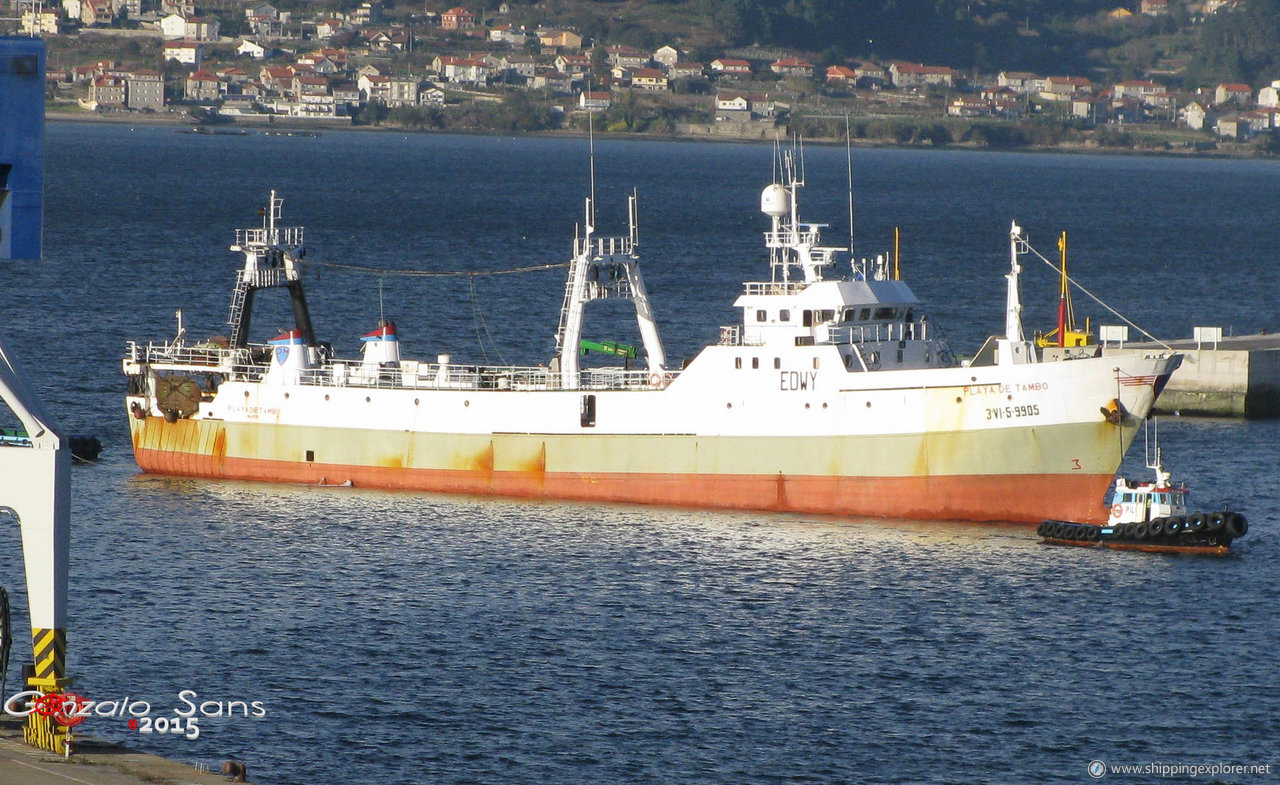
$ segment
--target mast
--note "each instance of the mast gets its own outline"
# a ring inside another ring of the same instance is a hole
[[[776,152],[776,163],[782,182],[775,182],[765,188],[761,196],[761,212],[771,217],[771,230],[765,234],[766,247],[770,250],[771,278],[774,283],[790,284],[792,266],[800,267],[806,284],[823,281],[821,269],[834,264],[834,254],[847,249],[821,245],[821,230],[826,224],[802,223],[798,207],[798,190],[804,186],[803,163],[797,161],[794,149]]]
[[[1058,347],[1066,347],[1066,333],[1068,322],[1068,282],[1066,265],[1067,257],[1067,233],[1063,231],[1059,240],[1061,281],[1060,282],[1060,299],[1058,313],[1057,335],[1058,339],[1057,343]]]
[[[638,196],[634,191],[628,198],[628,236],[596,237],[594,233],[594,199],[588,198],[585,203],[583,234],[575,234],[573,256],[570,263],[551,371],[561,389],[576,389],[579,385],[579,351],[585,307],[590,301],[612,297],[633,300],[637,323],[643,341],[649,372],[661,374],[665,369],[665,355],[639,264],[638,247]]]
[[[1022,245],[1025,241],[1022,235],[1022,228],[1012,221],[1010,235],[1011,270],[1005,277],[1007,281],[1006,316],[1005,338],[1011,342],[1025,341],[1020,315],[1021,309],[1019,283],[1021,268],[1019,257]]]
[[[232,348],[243,348],[248,345],[254,295],[259,289],[285,288],[290,296],[296,329],[300,330],[306,346],[315,346],[316,342],[298,264],[305,255],[303,244],[303,227],[281,227],[276,224],[282,217],[283,200],[273,188],[267,209],[261,210],[264,225],[260,228],[236,230],[236,241],[230,249],[244,254],[244,266],[239,272],[228,317]]]

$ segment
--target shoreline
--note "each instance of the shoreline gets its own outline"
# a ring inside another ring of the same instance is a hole
[[[214,135],[248,135],[264,131],[348,131],[365,133],[482,135],[489,136],[567,138],[586,138],[588,133],[571,129],[517,132],[479,129],[430,129],[385,125],[361,125],[278,116],[272,121],[245,123],[237,121],[205,125],[183,113],[126,113],[102,115],[77,112],[45,111],[45,121],[113,125],[172,126],[175,130],[191,127],[205,127]],[[848,141],[854,148],[873,149],[960,151],[1079,155],[1125,155],[1129,156],[1272,161],[1280,158],[1258,154],[1243,143],[1230,143],[1245,149],[1198,150],[1193,148],[1152,149],[1137,147],[1115,147],[1084,143],[998,147],[965,143],[951,143],[942,145],[901,143],[878,139],[854,139]],[[771,144],[773,139],[729,134],[618,132],[596,131],[596,137],[616,141],[650,141],[711,142],[741,144]],[[827,146],[846,145],[845,138],[807,137],[805,143]],[[785,137],[785,129],[779,128],[779,137]]]

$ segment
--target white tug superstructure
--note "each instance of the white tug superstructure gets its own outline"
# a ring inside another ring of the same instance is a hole
[[[303,230],[278,226],[281,201],[273,194],[261,229],[239,230],[233,249],[244,254],[230,312],[231,339],[224,344],[130,344],[124,361],[135,456],[143,471],[207,477],[420,489],[436,491],[872,516],[1037,522],[1047,517],[1104,520],[1103,498],[1130,443],[1181,356],[1143,353],[1042,363],[1021,331],[1018,256],[1028,248],[1018,225],[1011,228],[1005,330],[962,364],[887,259],[850,260],[848,249],[822,245],[819,225],[801,221],[797,196],[804,183],[789,152],[781,154],[782,181],[765,187],[760,205],[772,224],[764,236],[770,259],[770,280],[747,282],[735,304],[743,317],[680,369],[669,368],[639,266],[636,196],[629,197],[627,236],[597,237],[591,199],[582,233],[575,238],[554,354],[547,366],[461,365],[442,353],[435,362],[401,359],[394,326],[384,323],[366,337],[362,359],[340,360],[316,341],[299,272]],[[607,296],[633,300],[644,352],[643,367],[581,368],[579,356],[586,305]],[[296,327],[263,346],[248,342],[253,293],[270,286],[289,290]],[[849,274],[829,278],[842,265]]]

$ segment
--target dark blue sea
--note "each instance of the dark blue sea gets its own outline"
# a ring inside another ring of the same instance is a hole
[[[1280,771],[1278,470],[1280,422],[1163,418],[1160,435],[1168,467],[1189,480],[1199,505],[1243,509],[1252,528],[1223,560],[1044,547],[1027,528],[548,503],[140,476],[131,458],[119,363],[126,341],[171,338],[178,307],[192,338],[222,333],[237,258],[227,250],[234,228],[256,226],[271,187],[283,195],[286,221],[307,225],[311,261],[423,270],[493,270],[565,261],[589,186],[587,140],[326,132],[318,138],[193,136],[162,128],[52,123],[48,128],[44,261],[0,264],[0,331],[68,432],[96,435],[106,444],[100,464],[75,469],[69,668],[81,693],[102,701],[147,701],[154,716],[172,716],[184,689],[205,702],[261,701],[266,717],[203,717],[197,740],[131,731],[123,719],[92,718],[83,731],[195,764],[246,760],[253,781],[277,785],[337,782],[416,783],[1090,783],[1087,765],[1271,765],[1271,774],[1219,774],[1218,782],[1272,782]],[[902,272],[961,354],[1002,328],[1009,223],[1016,219],[1051,259],[1059,231],[1069,231],[1072,275],[1158,337],[1189,337],[1193,325],[1219,325],[1238,334],[1279,328],[1280,163],[1258,161],[856,149],[852,152],[858,254],[886,253],[901,226]],[[625,232],[625,194],[638,188],[644,269],[670,357],[690,357],[734,320],[739,282],[767,276],[758,193],[772,178],[769,146],[600,140],[595,143],[600,232]],[[399,323],[407,356],[534,363],[550,358],[564,271],[467,279],[364,275],[315,265],[307,280],[318,335],[349,355],[382,315]],[[809,145],[803,211],[840,246],[848,242],[846,150]],[[1052,327],[1058,284],[1051,269],[1028,259],[1024,284],[1027,330]],[[27,627],[18,529],[0,525],[0,582],[13,594],[20,640]],[[607,303],[589,313],[588,338],[633,340],[626,312]],[[1212,775],[1106,774],[1122,782],[1213,781]],[[267,309],[254,338],[286,324],[284,311]],[[1104,310],[1077,296],[1078,312],[1114,324]],[[1125,465],[1131,477],[1144,474],[1140,441]]]

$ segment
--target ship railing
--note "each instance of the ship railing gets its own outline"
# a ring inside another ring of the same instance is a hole
[[[788,229],[764,232],[766,247],[773,248],[786,248],[791,247],[795,244],[814,245],[820,241],[820,232],[817,224],[803,224],[804,228],[799,231],[793,231]]]
[[[131,340],[128,344],[129,359],[136,363],[163,365],[188,366],[228,371],[237,365],[248,365],[248,357],[246,352],[212,344],[197,344],[149,343],[144,347]]]
[[[763,345],[764,341],[760,335],[759,330],[745,331],[741,325],[729,325],[720,327],[718,344],[730,346],[754,346]]]
[[[617,236],[613,237],[594,237],[584,238],[578,241],[577,255],[594,257],[631,256],[634,251],[634,243],[631,237]]]
[[[228,379],[242,381],[258,381],[264,377],[269,361],[270,347],[249,347],[238,349],[208,344],[204,345],[198,344],[194,345],[165,343],[161,344],[149,343],[144,347],[134,342],[129,342],[126,364],[155,366],[159,370],[209,374],[219,374]]]
[[[937,332],[926,322],[913,322],[909,323],[884,323],[849,326],[831,326],[826,328],[827,336],[825,343],[842,345],[847,344],[874,343],[903,340],[924,340],[930,337],[930,332]]]
[[[803,281],[794,281],[780,282],[744,282],[743,295],[787,295],[799,293],[805,289],[809,284]]]
[[[559,387],[544,366],[483,366],[402,361],[394,365],[336,361],[320,367],[302,370],[297,382],[304,385],[389,389],[476,390],[551,390]],[[667,371],[654,384],[653,373],[644,369],[599,368],[582,370],[578,390],[636,390],[663,387],[679,373]]]
[[[257,246],[299,246],[303,244],[304,227],[277,227],[273,229],[264,227],[258,228],[239,229],[235,230],[236,245],[242,248]]]
[[[298,280],[297,270],[280,267],[274,267],[249,271],[241,270],[239,274],[241,281],[249,284],[254,288],[264,288],[277,287],[289,280]]]
[[[580,389],[595,390],[629,390],[652,389],[664,387],[679,375],[679,371],[666,371],[660,375],[646,369],[601,368],[583,370],[580,375]]]

